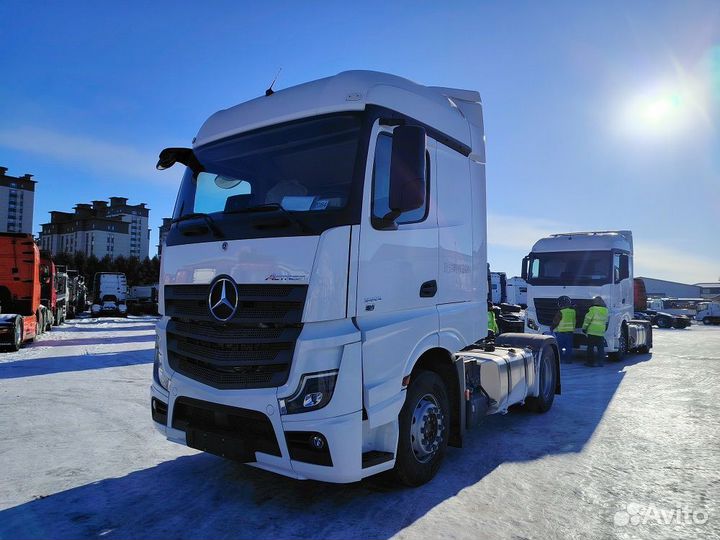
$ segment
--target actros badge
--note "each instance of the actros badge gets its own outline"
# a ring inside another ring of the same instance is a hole
[[[236,284],[229,276],[219,276],[211,285],[208,300],[208,304],[210,312],[215,319],[221,322],[229,321],[235,315],[238,305],[238,293]]]

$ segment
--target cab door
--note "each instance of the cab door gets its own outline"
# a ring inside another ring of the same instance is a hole
[[[356,322],[363,334],[363,373],[365,389],[364,404],[370,418],[374,406],[398,394],[405,367],[417,351],[437,346],[438,316],[436,307],[438,292],[438,233],[434,176],[436,143],[426,136],[426,192],[424,204],[421,208],[401,214],[395,221],[398,227],[394,230],[378,226],[378,220],[388,213],[390,163],[392,147],[393,128],[376,124],[372,131],[367,162],[358,254]]]

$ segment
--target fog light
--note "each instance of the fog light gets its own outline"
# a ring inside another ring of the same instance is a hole
[[[321,450],[325,448],[326,443],[323,437],[319,435],[313,435],[310,439],[310,443],[313,448],[317,450]]]

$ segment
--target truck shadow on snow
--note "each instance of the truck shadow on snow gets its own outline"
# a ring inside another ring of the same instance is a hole
[[[585,368],[578,357],[575,364],[563,367],[563,393],[548,413],[541,415],[514,408],[507,416],[491,416],[474,432],[467,433],[463,449],[450,449],[436,478],[427,485],[414,489],[398,487],[385,477],[376,477],[352,485],[336,485],[292,480],[204,454],[182,457],[118,478],[110,478],[44,497],[0,512],[0,538],[85,538],[101,536],[108,538],[148,537],[204,538],[301,538],[316,537],[339,538],[388,538],[410,525],[465,488],[481,481],[503,463],[532,461],[548,456],[580,452],[594,433],[625,374],[625,368],[650,359],[651,355],[637,355],[619,363],[611,363],[602,368]],[[482,513],[482,500],[477,500],[477,512]],[[499,496],[489,487],[484,492]]]
[[[54,356],[50,358],[32,358],[0,363],[0,380],[73,372],[153,363],[153,351],[150,347],[143,349],[134,349],[118,352],[104,353],[100,352],[84,355],[62,356]],[[135,339],[128,343],[144,343],[148,341],[153,342],[155,337],[147,341],[143,336],[141,340]],[[117,343],[117,341],[111,341],[108,343]]]

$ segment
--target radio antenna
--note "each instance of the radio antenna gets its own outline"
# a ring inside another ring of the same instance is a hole
[[[282,69],[280,67],[276,75],[268,88],[265,92],[265,96],[269,96],[273,94],[274,92],[273,87]]]

